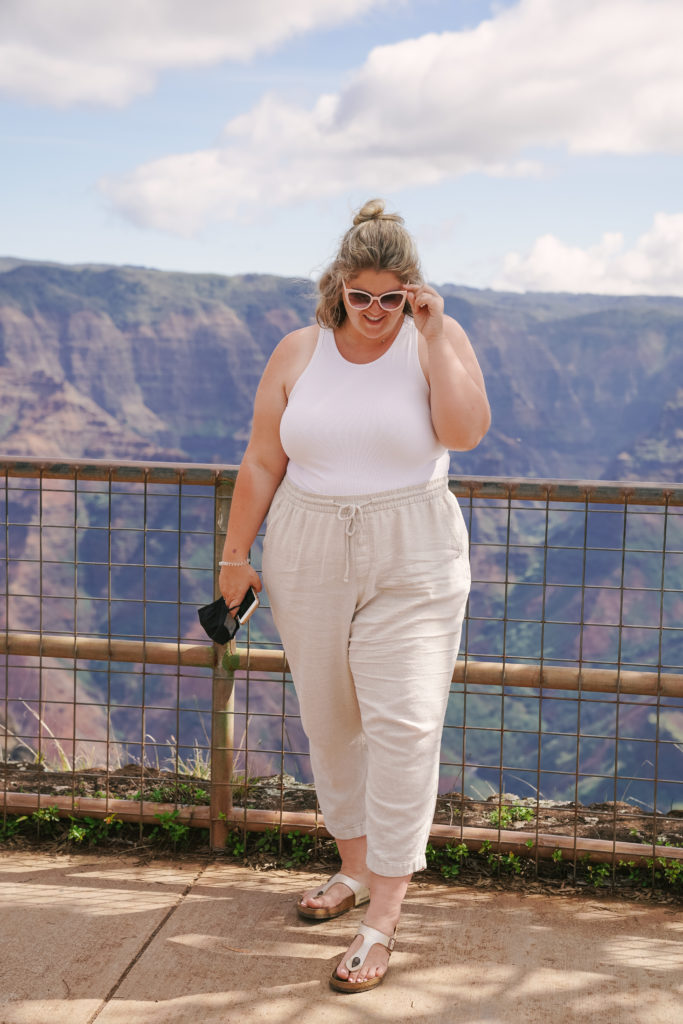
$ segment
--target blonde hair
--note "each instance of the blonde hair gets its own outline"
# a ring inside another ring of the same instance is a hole
[[[319,298],[316,310],[316,320],[321,326],[334,329],[340,326],[347,317],[343,301],[343,282],[368,269],[393,272],[403,284],[421,284],[423,280],[416,246],[411,236],[405,228],[403,218],[395,213],[385,213],[385,202],[380,199],[372,199],[365,203],[354,217],[352,226],[342,238],[336,258],[323,273],[318,283]],[[411,316],[410,305],[406,301],[403,312]]]

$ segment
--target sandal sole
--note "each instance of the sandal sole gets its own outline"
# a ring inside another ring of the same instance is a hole
[[[385,975],[368,980],[364,982],[350,982],[339,978],[334,971],[329,980],[329,984],[336,991],[346,994],[353,994],[365,992],[378,986],[384,981]]]
[[[297,902],[296,907],[299,916],[308,920],[330,920],[339,917],[353,909],[356,905],[353,896],[350,896],[333,907],[312,908]]]

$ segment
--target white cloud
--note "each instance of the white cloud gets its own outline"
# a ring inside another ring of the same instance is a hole
[[[633,294],[683,296],[683,214],[657,213],[650,229],[629,248],[620,233],[605,234],[597,244],[586,249],[569,246],[551,234],[538,238],[527,255],[512,252],[505,257],[503,274],[492,285],[497,289],[517,291],[555,291],[622,295]]]
[[[78,103],[93,103],[117,107],[126,105],[135,96],[153,90],[160,70],[210,65],[227,59],[245,61],[260,51],[271,49],[294,34],[342,23],[388,0],[287,0],[249,0],[237,3],[226,0],[199,0],[198,4],[180,0],[2,0],[0,7],[0,92],[60,107]]]
[[[114,205],[138,224],[190,235],[210,221],[247,217],[258,206],[277,206],[362,188],[375,191],[432,184],[474,171],[494,175],[541,174],[538,151],[561,146],[571,152],[625,154],[683,150],[683,62],[679,53],[683,32],[683,4],[678,0],[524,0],[471,30],[434,34],[375,49],[339,93],[320,96],[311,110],[265,95],[253,110],[229,122],[220,147],[166,158],[140,166],[124,179],[101,183]]]

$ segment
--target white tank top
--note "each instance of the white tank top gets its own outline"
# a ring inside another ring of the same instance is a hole
[[[418,353],[418,334],[412,318],[406,317],[394,343],[377,359],[367,364],[354,364],[343,358],[338,350],[332,330],[321,328],[313,356],[291,391],[280,425],[281,442],[288,459],[287,475],[294,484],[305,491],[333,496],[368,494],[417,485],[448,474],[450,454],[435,436],[430,414],[429,389],[420,365]]]

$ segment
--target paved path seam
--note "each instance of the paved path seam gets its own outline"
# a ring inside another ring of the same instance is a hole
[[[155,938],[183,903],[206,870],[205,864],[199,870],[192,880],[187,884],[185,888],[179,895],[175,903],[166,913],[161,920],[148,936],[137,951],[94,1013],[88,1019],[87,1024],[93,1024],[105,1009],[114,997],[127,977],[145,953]]]

